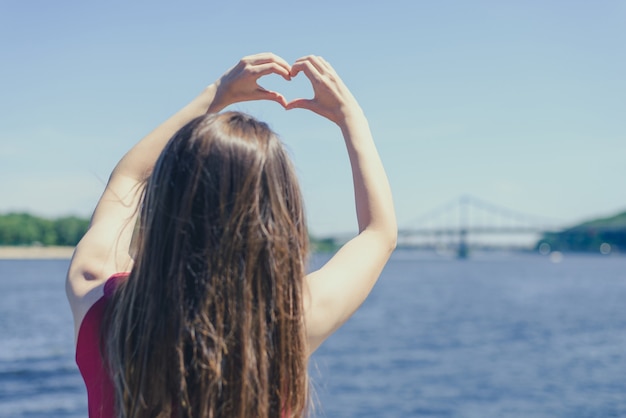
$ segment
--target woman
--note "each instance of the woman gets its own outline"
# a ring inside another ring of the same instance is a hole
[[[291,65],[273,54],[265,53],[246,57],[161,126],[139,142],[119,161],[95,210],[89,230],[77,246],[68,272],[67,291],[75,322],[77,341],[77,361],[88,390],[90,417],[252,417],[303,416],[306,406],[308,356],[332,333],[349,318],[366,298],[395,246],[396,226],[390,189],[362,110],[330,65],[322,57],[306,56]],[[308,241],[300,193],[294,171],[279,141],[266,125],[238,112],[218,113],[231,104],[251,100],[272,100],[289,109],[308,109],[336,123],[342,131],[352,166],[359,234],[340,249],[330,261],[318,271],[304,275]],[[287,102],[281,94],[261,88],[256,81],[264,75],[277,74],[289,80],[302,71],[311,82],[315,97]]]

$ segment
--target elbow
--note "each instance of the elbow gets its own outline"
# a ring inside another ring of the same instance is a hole
[[[388,256],[396,249],[397,244],[398,232],[397,226],[394,222],[394,224],[385,226],[384,228],[381,228],[376,231],[376,241],[380,244],[380,248],[386,252]]]
[[[398,226],[396,218],[394,211],[391,211],[389,215],[384,218],[384,222],[380,225],[381,227],[380,232],[381,230],[383,242],[388,250],[389,255],[395,250],[397,246],[398,234]]]
[[[398,236],[398,232],[397,227],[394,231],[393,238],[391,242],[391,251],[395,250],[397,246]]]
[[[372,241],[380,251],[386,252],[389,257],[396,248],[398,236],[398,227],[394,217],[390,217],[383,222],[374,223],[369,225],[360,232],[360,234],[366,234],[372,238]]]
[[[388,249],[390,254],[396,249],[398,237],[398,227],[397,222],[394,216],[388,218],[388,220],[383,229],[383,236],[384,242]]]
[[[386,241],[388,248],[389,254],[390,254],[395,250],[397,246],[398,232],[397,226],[390,230],[390,231],[387,236]]]

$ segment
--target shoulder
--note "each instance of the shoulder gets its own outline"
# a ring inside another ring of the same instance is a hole
[[[131,271],[133,264],[126,246],[119,247],[112,237],[118,233],[114,228],[107,228],[106,222],[94,223],[77,246],[71,260],[66,279],[66,289],[67,297],[73,313],[75,321],[78,325],[86,312],[103,294],[105,284],[109,278],[121,271]]]
[[[67,291],[74,320],[75,330],[75,336],[78,337],[79,332],[86,317],[92,308],[101,300],[110,298],[121,283],[127,279],[129,274],[128,272],[119,272],[111,275],[104,281],[95,280],[96,283],[83,294],[79,295],[75,295],[71,291]]]

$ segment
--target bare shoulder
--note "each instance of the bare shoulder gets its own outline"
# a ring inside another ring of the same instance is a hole
[[[121,228],[109,222],[101,221],[93,224],[77,246],[71,261],[66,280],[66,292],[73,315],[76,332],[84,317],[93,304],[102,297],[106,280],[116,273],[130,271],[133,263],[128,251],[127,239],[119,238],[132,232],[132,227],[126,228]]]

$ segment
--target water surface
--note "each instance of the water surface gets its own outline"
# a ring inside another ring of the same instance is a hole
[[[464,261],[438,258],[434,256],[397,251],[370,296],[354,317],[319,349],[311,361],[311,373],[317,399],[315,417],[568,417],[626,417],[626,257],[566,256],[559,264],[537,255],[479,255]],[[74,362],[73,326],[64,291],[65,260],[0,260],[0,417],[86,417],[86,393]],[[313,265],[321,264],[328,256],[314,256]]]

